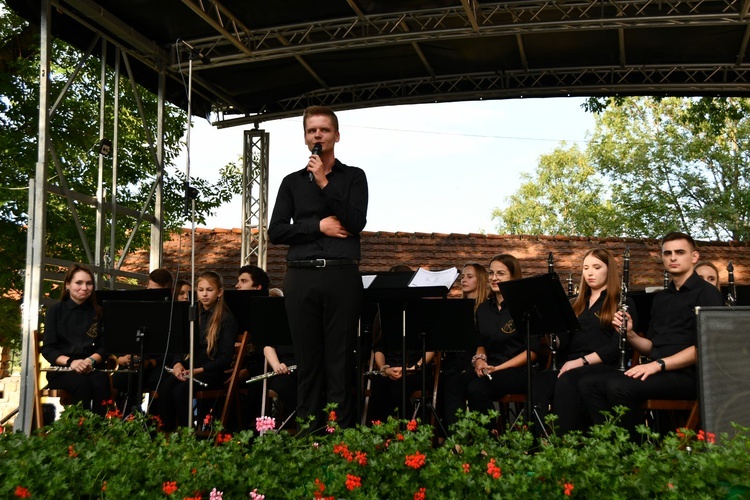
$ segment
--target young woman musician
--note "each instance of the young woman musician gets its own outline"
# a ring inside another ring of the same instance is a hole
[[[520,263],[513,255],[502,254],[494,257],[490,263],[489,281],[492,293],[489,300],[484,302],[476,310],[476,324],[478,339],[478,347],[472,359],[474,374],[466,389],[466,393],[469,409],[473,411],[486,412],[494,408],[494,402],[509,393],[526,392],[526,343],[524,334],[517,330],[508,310],[504,307],[503,298],[499,283],[522,278]],[[536,349],[532,347],[531,360],[536,359]]]
[[[721,289],[719,277],[719,272],[716,266],[711,262],[707,260],[703,260],[696,263],[694,267],[694,270],[701,278],[715,286],[719,289]]]
[[[74,403],[80,402],[85,408],[103,416],[107,408],[102,403],[110,398],[110,387],[108,374],[94,369],[105,359],[104,339],[98,328],[98,322],[101,318],[101,312],[94,294],[94,276],[90,269],[76,264],[69,268],[65,276],[61,301],[51,306],[47,312],[41,353],[52,366],[66,368],[60,372],[47,372],[49,387],[53,389],[62,389],[70,393]]]
[[[201,274],[196,283],[197,299],[200,304],[198,318],[199,330],[195,340],[194,378],[200,380],[205,386],[200,387],[194,383],[194,390],[221,388],[226,378],[225,372],[231,365],[235,341],[238,331],[238,324],[226,305],[221,299],[223,292],[223,285],[220,276],[216,272],[208,271]],[[164,431],[173,431],[176,425],[188,426],[189,362],[183,359],[172,362],[172,376],[167,378],[158,389],[159,399],[159,411]]]
[[[473,376],[473,369],[470,363],[470,357],[473,352],[445,352],[443,356],[441,368],[442,373],[440,386],[441,396],[439,400],[439,405],[444,421],[450,424],[456,422],[455,413],[460,409],[465,409],[465,387]],[[477,308],[488,299],[488,275],[486,269],[479,263],[469,263],[464,266],[460,276],[460,283],[463,299],[472,299],[474,303],[474,314],[476,315]]]
[[[572,307],[582,328],[574,332],[561,332],[557,334],[558,354],[564,362],[559,371],[547,370],[538,373],[534,376],[532,390],[534,405],[543,420],[551,403],[553,413],[559,416],[556,427],[562,433],[579,428],[583,411],[582,405],[576,386],[581,376],[596,370],[595,365],[617,366],[620,356],[618,331],[612,326],[612,320],[619,307],[621,285],[616,258],[609,249],[597,248],[588,251],[584,256],[580,286],[580,292]],[[628,299],[628,310],[634,322],[638,320],[633,300]]]

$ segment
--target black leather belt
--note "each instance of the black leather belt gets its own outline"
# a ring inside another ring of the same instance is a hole
[[[290,268],[320,268],[336,266],[359,265],[360,261],[352,259],[314,259],[310,260],[301,260],[287,261],[287,266]]]

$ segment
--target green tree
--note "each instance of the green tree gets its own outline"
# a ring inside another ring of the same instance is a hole
[[[3,180],[0,186],[0,236],[4,243],[0,247],[0,297],[9,298],[23,288],[29,178],[34,178],[37,155],[38,114],[39,34],[38,27],[19,18],[0,0],[0,175]],[[51,119],[51,143],[61,163],[64,177],[71,190],[95,195],[98,182],[99,103],[101,66],[97,57],[90,57]],[[139,210],[145,203],[156,175],[156,170],[142,121],[146,121],[153,134],[157,130],[156,97],[143,88],[139,90],[146,116],[141,118],[128,78],[125,74],[120,80],[120,110],[117,202]],[[165,229],[174,231],[184,223],[182,195],[184,176],[173,164],[180,149],[186,121],[186,112],[168,104],[165,114]],[[48,197],[46,243],[48,256],[87,262],[67,201],[51,193]],[[202,194],[197,201],[198,222],[204,222],[206,216],[240,190],[240,171],[234,164],[222,168],[222,177],[215,185],[201,179],[190,179]],[[60,93],[81,57],[80,53],[60,40],[53,40],[51,94],[54,100]],[[96,216],[94,207],[76,204],[82,226],[90,242],[95,240]],[[106,134],[111,137],[114,126],[114,71],[107,72]],[[134,220],[119,215],[116,226],[116,247],[121,250],[134,226]],[[134,248],[148,246],[150,226],[142,224],[133,243]],[[60,184],[62,180],[51,159],[47,179],[50,184]],[[8,323],[4,315],[0,320],[0,331],[18,331],[18,323]],[[105,162],[104,186],[111,187],[112,165],[109,159]]]
[[[590,156],[598,171],[607,177],[612,193],[612,201],[626,217],[623,221],[625,233],[630,236],[657,236],[676,229],[687,231],[700,238],[744,240],[750,236],[750,199],[748,149],[750,145],[750,100],[734,98],[702,98],[698,99],[630,97],[609,102],[599,117],[589,147]]]
[[[569,146],[563,143],[552,152],[542,156],[534,174],[521,174],[524,181],[516,193],[510,196],[506,208],[493,210],[492,216],[497,222],[497,229],[499,233],[520,234],[559,234],[589,236],[611,235],[616,229],[616,214],[606,198],[607,193],[603,181],[589,161],[586,154],[577,145]]]

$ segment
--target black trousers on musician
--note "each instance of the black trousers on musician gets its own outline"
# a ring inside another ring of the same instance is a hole
[[[594,424],[604,423],[605,419],[601,412],[610,410],[615,406],[626,406],[629,411],[625,414],[620,422],[621,426],[629,430],[632,436],[640,416],[637,408],[640,402],[650,399],[696,399],[697,392],[695,371],[693,367],[684,369],[657,373],[644,380],[631,378],[612,367],[607,367],[599,372],[588,374],[580,379],[577,386],[584,404]]]
[[[48,372],[47,377],[50,389],[61,389],[70,393],[72,401],[75,404],[80,402],[85,410],[89,410],[95,413],[103,416],[107,410],[106,403],[110,398],[111,394],[109,378],[107,374],[100,371],[93,371],[87,374],[82,374],[72,371],[68,372]]]
[[[178,426],[184,427],[188,426],[191,414],[188,404],[189,400],[189,381],[180,380],[170,374],[163,379],[158,389],[158,414],[162,422],[162,429],[166,431],[173,431]],[[193,383],[193,393],[203,390],[218,389],[224,387],[225,374],[213,372],[204,372],[194,377],[207,385],[203,386]]]
[[[473,411],[486,413],[490,410],[494,409],[494,402],[511,393],[527,393],[527,374],[526,367],[517,367],[496,371],[491,374],[492,380],[487,377],[477,377],[470,381],[466,391],[469,409]]]
[[[559,371],[545,370],[534,375],[532,383],[532,394],[534,406],[543,422],[550,411],[558,417],[554,427],[558,436],[574,430],[583,430],[584,423],[589,421],[578,388],[578,383],[580,379],[589,374],[611,371],[609,366],[599,364],[580,367],[566,372],[563,376],[558,378]]]
[[[323,411],[326,404],[335,402],[338,406],[337,415],[339,424],[345,428],[355,424],[355,409],[353,348],[355,343],[362,302],[362,282],[357,265],[347,265],[316,268],[288,268],[284,286],[286,310],[297,364],[298,392],[297,415],[305,420],[309,416],[316,417],[312,429],[319,429],[324,426],[327,418]]]

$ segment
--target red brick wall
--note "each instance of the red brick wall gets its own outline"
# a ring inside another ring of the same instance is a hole
[[[511,253],[519,259],[525,276],[547,272],[547,255],[553,252],[556,270],[564,281],[572,271],[575,284],[579,281],[582,256],[588,249],[598,246],[609,248],[620,259],[627,244],[631,248],[631,289],[637,290],[662,284],[662,270],[658,240],[548,236],[530,236],[462,234],[363,232],[362,237],[362,272],[385,271],[394,264],[406,264],[413,268],[422,267],[439,270],[454,266],[460,269],[466,262],[478,262],[486,265],[493,256],[499,253]],[[196,273],[209,269],[217,272],[224,277],[226,286],[234,286],[240,259],[240,229],[197,229],[196,234]],[[750,245],[736,242],[698,242],[701,258],[713,261],[719,267],[722,284],[727,282],[726,268],[728,260],[733,260],[736,283],[750,284]],[[164,246],[164,265],[171,271],[189,279],[190,273],[191,238],[188,230],[175,235]],[[270,245],[268,251],[268,270],[273,286],[282,287],[286,269],[285,262],[287,247]],[[134,271],[148,272],[148,252],[142,251],[129,256],[123,268]]]

